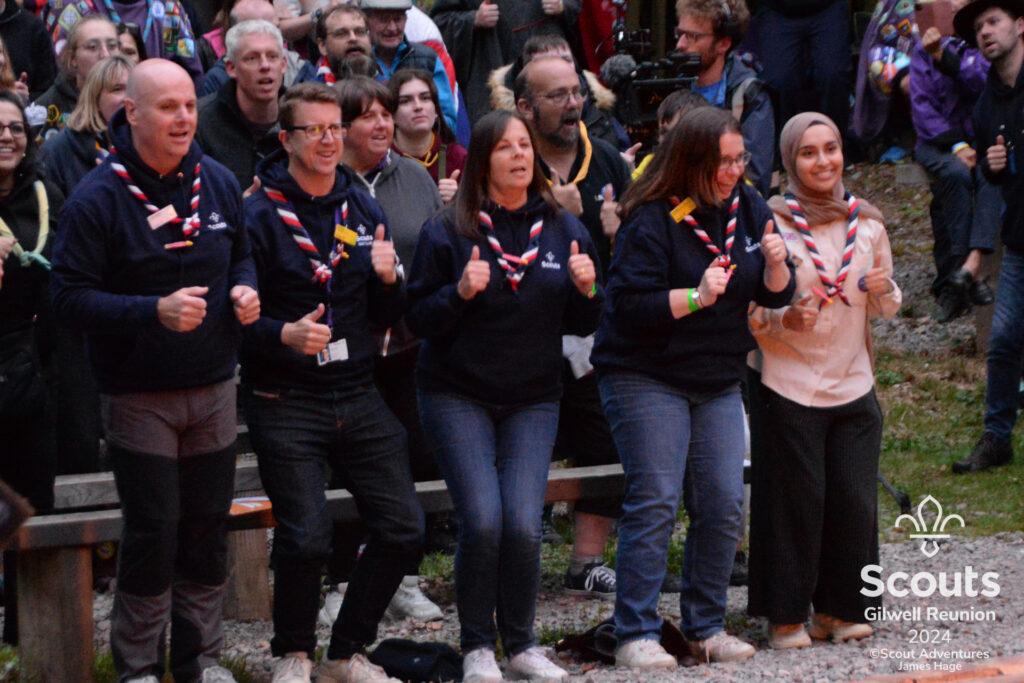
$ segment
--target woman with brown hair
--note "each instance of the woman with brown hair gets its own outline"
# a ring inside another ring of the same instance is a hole
[[[493,656],[499,631],[511,678],[553,681],[564,680],[569,674],[549,661],[537,645],[533,625],[540,576],[541,516],[548,470],[557,428],[562,369],[561,334],[590,335],[598,324],[604,295],[596,283],[596,251],[587,231],[573,215],[558,207],[541,170],[530,131],[518,114],[500,110],[483,116],[473,130],[464,175],[453,205],[426,223],[421,232],[408,287],[410,306],[406,319],[411,330],[424,339],[416,369],[421,421],[452,496],[459,525],[459,542],[455,565],[456,594],[464,655],[464,682],[493,683],[503,679]]]
[[[726,593],[740,529],[743,492],[744,420],[740,389],[747,352],[756,347],[746,321],[750,301],[776,307],[788,303],[794,287],[784,244],[774,231],[769,208],[754,188],[742,181],[748,158],[738,122],[725,110],[704,106],[686,113],[658,148],[649,168],[622,198],[623,225],[618,232],[609,277],[607,310],[590,359],[598,374],[602,399],[627,479],[619,536],[615,620],[618,665],[636,669],[669,668],[677,663],[659,644],[662,620],[656,608],[666,568],[668,550],[681,494],[690,520],[684,551],[680,600],[681,627],[695,657],[705,661],[737,661],[754,655],[754,647],[724,632]]]

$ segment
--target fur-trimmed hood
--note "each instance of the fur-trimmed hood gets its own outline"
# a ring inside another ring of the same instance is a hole
[[[490,91],[490,102],[493,110],[515,110],[515,100],[512,85],[512,70],[516,63],[511,63],[493,70],[488,78],[487,84]],[[601,83],[597,75],[585,69],[582,73],[592,98],[591,103],[601,109],[610,109],[615,105],[616,97],[612,91]]]

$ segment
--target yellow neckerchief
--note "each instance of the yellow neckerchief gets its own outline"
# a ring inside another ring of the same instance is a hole
[[[412,159],[416,161],[428,169],[436,163],[438,159],[438,153],[432,153],[433,147],[436,140],[436,134],[432,132],[431,141],[426,154],[422,158],[403,152],[402,151],[402,156]]]
[[[593,148],[588,136],[587,129],[584,123],[581,121],[579,122],[581,138],[584,145],[584,158],[577,175],[569,184],[577,184],[583,180],[588,174],[593,152]],[[549,178],[548,181],[549,185],[553,185],[553,180]],[[551,169],[554,172],[558,172]]]
[[[32,251],[27,251],[16,241],[11,252],[18,257],[22,266],[28,266],[32,260],[37,261],[49,271],[50,267],[49,262],[41,253],[47,241],[49,229],[49,207],[45,187],[41,181],[37,180],[34,184],[39,208],[39,229],[36,246]],[[4,220],[0,217],[0,236],[17,239]]]

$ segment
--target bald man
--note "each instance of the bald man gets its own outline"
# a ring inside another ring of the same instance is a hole
[[[234,681],[229,672],[217,665],[222,639],[222,590],[226,577],[226,521],[232,495],[236,430],[234,370],[243,327],[259,318],[257,280],[244,227],[239,184],[228,170],[204,154],[193,141],[197,119],[195,94],[189,73],[169,60],[153,59],[142,62],[130,76],[125,106],[111,121],[113,144],[109,157],[74,190],[63,211],[53,260],[54,306],[64,323],[86,332],[90,359],[101,390],[104,427],[124,517],[110,639],[119,682],[157,683],[163,671],[161,636],[171,622],[170,666],[176,681]]]

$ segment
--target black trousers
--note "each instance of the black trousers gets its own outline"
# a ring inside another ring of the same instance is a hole
[[[827,408],[808,408],[785,398],[763,386],[760,392],[763,411],[763,452],[752,464],[749,614],[766,617],[774,624],[794,624],[806,621],[811,603],[815,611],[852,622],[865,622],[864,609],[881,604],[879,599],[862,596],[861,567],[878,562],[877,519],[877,471],[881,444],[882,414],[873,390],[849,404]]]

